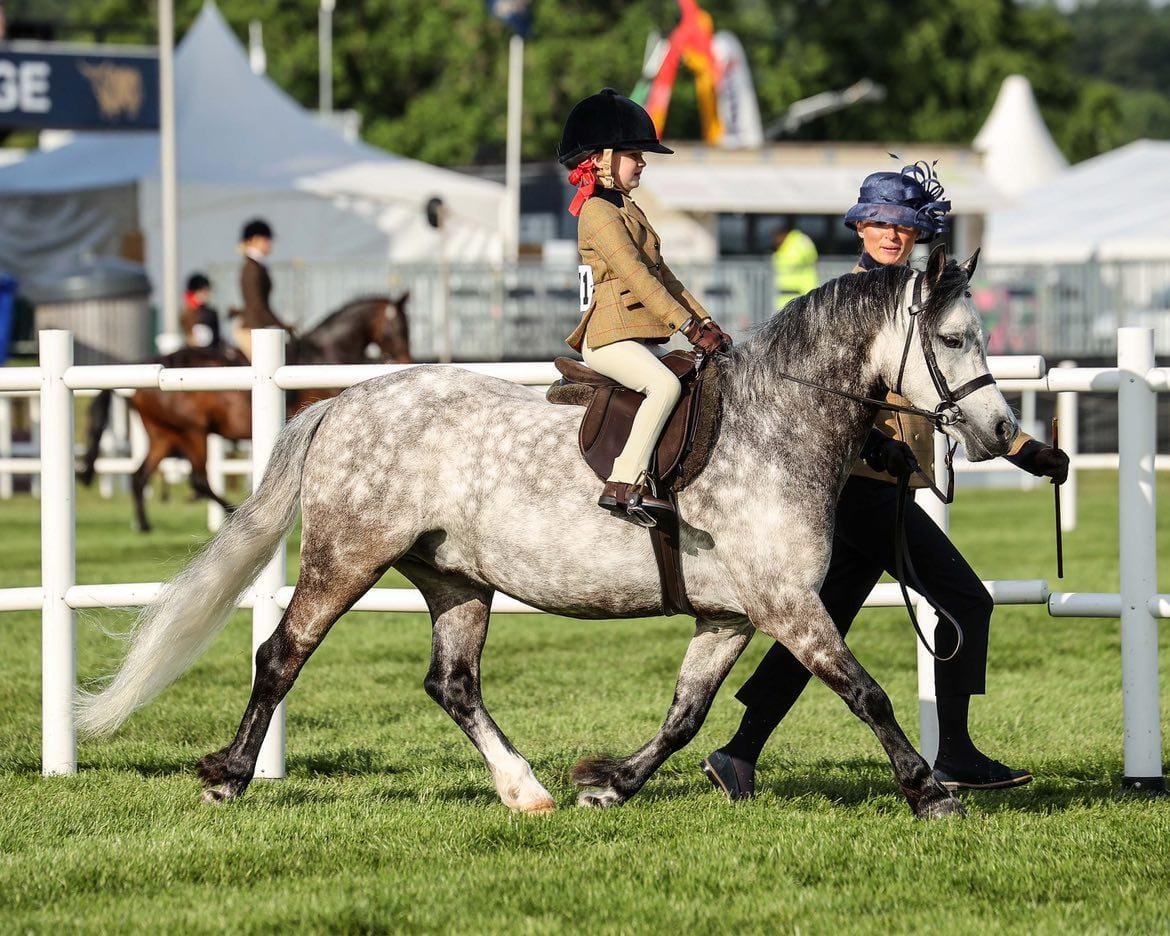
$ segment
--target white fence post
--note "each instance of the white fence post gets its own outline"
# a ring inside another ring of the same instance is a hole
[[[254,329],[252,333],[252,365],[254,375],[252,393],[252,468],[253,492],[258,490],[278,435],[285,421],[284,392],[274,383],[274,374],[285,362],[285,332],[280,329]],[[283,614],[276,600],[277,593],[286,581],[286,541],[283,537],[273,558],[265,567],[254,585],[253,625],[252,629],[253,683],[255,679],[255,654],[260,645],[273,633]],[[283,778],[285,774],[285,705],[282,701],[274,713],[257,761],[255,777]]]
[[[1073,532],[1077,525],[1077,497],[1078,491],[1076,461],[1079,447],[1078,422],[1078,394],[1074,392],[1057,393],[1057,411],[1060,447],[1069,456],[1070,462],[1067,481],[1059,487],[1060,493],[1062,528],[1063,532]],[[1076,368],[1076,361],[1061,361],[1059,366],[1063,368]]]
[[[113,422],[114,409],[117,405],[118,395],[113,393],[110,402],[110,422],[99,440],[99,456],[112,457],[118,455],[118,444]],[[115,475],[103,472],[98,474],[98,488],[100,496],[104,499],[111,499],[115,492]]]
[[[73,395],[64,382],[64,373],[73,363],[72,333],[61,330],[46,330],[39,333],[41,381],[41,575],[43,596],[42,613],[42,771],[45,776],[76,773],[76,739],[73,712],[75,689],[75,614],[66,601],[66,593],[75,583],[75,512]]]
[[[1039,431],[1036,415],[1036,391],[1026,390],[1022,394],[1020,425],[1024,431],[1036,438],[1042,438],[1044,434]],[[1022,490],[1032,490],[1035,486],[1036,478],[1026,471],[1015,471],[1018,487]]]
[[[41,447],[41,402],[39,396],[29,397],[28,408],[30,436],[30,451],[39,453],[43,451]],[[31,474],[30,483],[30,492],[35,497],[41,496],[41,479],[40,472]]]
[[[130,405],[128,399],[116,392],[111,399],[111,428],[115,441],[115,451],[119,456],[128,455],[130,451],[129,442]],[[118,476],[118,490],[125,494],[131,490],[130,475],[123,473]]]
[[[1118,329],[1118,368],[1121,376],[1118,397],[1119,453],[1119,521],[1122,679],[1124,720],[1124,787],[1145,790],[1163,789],[1158,659],[1158,629],[1148,605],[1157,588],[1155,488],[1156,418],[1156,397],[1146,378],[1154,363],[1153,329],[1130,327]]]
[[[13,453],[13,402],[11,397],[0,397],[0,459],[12,458]],[[6,468],[0,468],[0,499],[10,499],[13,495],[13,476]]]
[[[935,660],[916,637],[920,732],[920,752],[930,765],[938,753],[939,739],[935,677]],[[920,489],[915,496],[915,500],[945,534],[949,529],[949,508],[928,489]],[[949,479],[945,461],[947,438],[942,432],[935,432],[933,437],[935,482],[938,489],[946,491]],[[937,617],[933,608],[924,598],[919,598],[916,605],[916,614],[923,634],[934,647]]]
[[[226,490],[224,467],[225,441],[219,434],[209,434],[207,441],[207,470],[208,482],[214,492],[222,497]],[[223,507],[213,499],[208,499],[207,516],[208,529],[212,532],[218,532],[224,521],[226,513]]]

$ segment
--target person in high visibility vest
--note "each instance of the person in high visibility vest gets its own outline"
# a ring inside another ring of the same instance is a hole
[[[773,264],[775,276],[776,308],[781,309],[790,301],[813,290],[819,285],[816,268],[818,253],[813,241],[800,230],[786,226],[776,232],[774,240]]]

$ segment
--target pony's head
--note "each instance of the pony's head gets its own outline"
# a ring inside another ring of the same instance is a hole
[[[1018,432],[1017,420],[989,374],[981,320],[970,298],[969,283],[978,262],[978,251],[962,264],[947,260],[944,246],[938,245],[931,251],[926,270],[908,283],[906,301],[901,304],[899,335],[886,337],[886,362],[893,360],[893,372],[885,375],[886,383],[918,407],[943,413],[943,432],[963,444],[970,460],[980,461],[1006,454]],[[921,309],[912,317],[909,306],[921,302]]]
[[[396,298],[387,296],[377,303],[368,321],[370,331],[368,336],[370,343],[378,347],[380,360],[384,363],[413,363],[409,349],[409,332],[406,314],[406,305],[410,295],[409,290]]]

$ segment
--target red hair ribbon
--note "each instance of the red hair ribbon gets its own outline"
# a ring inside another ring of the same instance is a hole
[[[579,216],[585,201],[593,195],[596,187],[595,167],[591,156],[583,160],[570,172],[569,183],[577,187],[578,189],[568,209],[570,214],[575,217]]]

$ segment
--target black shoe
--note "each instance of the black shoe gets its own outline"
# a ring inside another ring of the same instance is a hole
[[[940,762],[936,762],[933,772],[935,779],[949,791],[964,789],[986,790],[1012,788],[1030,783],[1033,778],[1029,771],[1011,768],[997,761],[990,760],[978,767],[959,767]]]
[[[736,768],[736,761],[722,751],[717,749],[704,760],[701,766],[704,773],[715,787],[725,793],[731,801],[745,800],[754,796],[754,766],[745,761],[738,761],[745,769],[745,775],[742,779]]]

